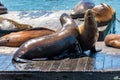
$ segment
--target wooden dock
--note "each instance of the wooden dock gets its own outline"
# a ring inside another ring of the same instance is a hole
[[[37,79],[42,80],[120,80],[120,49],[113,48],[105,46],[104,42],[102,41],[98,41],[96,44],[96,48],[98,49],[102,49],[102,51],[95,54],[91,56],[88,56],[76,58],[67,58],[60,60],[50,60],[38,61],[34,61],[31,63],[16,63],[12,62],[12,57],[14,53],[18,48],[14,47],[7,47],[1,46],[0,49],[0,80],[39,80]],[[49,24],[50,22],[49,26],[52,25],[50,24],[55,22],[53,21],[48,21]],[[56,22],[55,26],[60,26],[59,22]],[[8,18],[8,15],[2,15],[6,17],[7,16]],[[44,25],[42,21],[41,25]],[[55,27],[51,27],[54,28],[55,30]],[[57,19],[55,18],[54,18],[55,20]],[[44,24],[47,25],[49,25],[48,24]],[[64,12],[59,12],[62,13]],[[13,14],[8,14],[11,15]],[[81,23],[76,23],[79,24]],[[85,52],[88,53],[90,52]]]

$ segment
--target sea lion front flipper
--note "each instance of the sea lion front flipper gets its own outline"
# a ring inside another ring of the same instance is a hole
[[[32,28],[24,30],[25,31],[37,30],[47,30],[55,32],[54,30],[43,27],[34,27],[36,28]]]
[[[96,49],[94,45],[90,50],[90,54],[94,54],[101,51],[103,49]]]

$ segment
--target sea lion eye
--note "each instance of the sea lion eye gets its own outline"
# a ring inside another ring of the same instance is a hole
[[[7,43],[8,42],[11,40],[7,39]]]

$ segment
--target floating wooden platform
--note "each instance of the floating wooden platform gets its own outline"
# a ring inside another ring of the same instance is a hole
[[[0,49],[0,80],[39,80],[37,79],[42,80],[120,80],[120,49],[113,48],[105,46],[104,42],[102,41],[98,41],[96,44],[96,48],[98,49],[102,49],[102,51],[90,56],[75,58],[69,59],[71,58],[67,58],[60,60],[55,60],[39,61],[35,61],[31,63],[13,63],[12,60],[11,60],[14,53],[18,48],[14,47],[7,47],[1,46]],[[48,22],[49,24],[44,24],[49,26],[55,29],[55,27],[56,26],[60,26],[59,22],[54,23],[54,22],[54,20],[52,21],[49,20]],[[13,13],[6,15],[2,15],[5,17],[10,17],[7,15],[12,15]],[[55,25],[54,27],[50,25],[53,23]],[[64,11],[62,12],[57,12],[60,13],[59,15],[64,12]],[[49,19],[53,19],[53,17],[52,17]],[[79,23],[77,22],[77,24],[81,24]],[[14,15],[19,15],[17,14],[16,14]],[[18,19],[18,18],[19,17],[15,18]],[[43,24],[43,23],[44,22],[40,23]],[[87,52],[85,53],[90,53],[88,52]],[[53,14],[49,15],[50,16]],[[56,18],[54,18],[55,19],[56,21]],[[55,12],[54,14],[56,14]],[[26,19],[28,19],[27,17]]]

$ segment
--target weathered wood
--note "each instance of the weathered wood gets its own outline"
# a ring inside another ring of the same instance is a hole
[[[103,70],[105,57],[102,53],[98,53],[95,58],[95,69],[98,70]]]
[[[84,70],[95,70],[95,58],[91,57],[89,57],[87,61],[86,69]]]
[[[103,67],[104,70],[111,69],[112,69],[112,56],[108,55],[105,56],[104,65],[104,69]]]
[[[65,59],[61,65],[60,66],[59,71],[74,71],[76,67],[75,65],[77,65],[77,63],[78,59]]]
[[[115,69],[120,70],[120,56],[118,55],[113,55],[112,58],[112,62],[111,60],[112,64],[112,69],[114,70]]]
[[[85,57],[81,57],[83,58],[80,58],[79,57],[78,62],[76,66],[76,71],[84,70],[83,71],[85,70],[85,66],[87,66],[87,58]]]
[[[41,67],[39,68],[43,71],[50,71],[51,66],[52,66],[54,61],[45,61],[44,65]]]
[[[51,65],[50,71],[59,71],[59,67],[62,63],[63,60],[57,60],[55,61],[54,62],[52,66]]]

